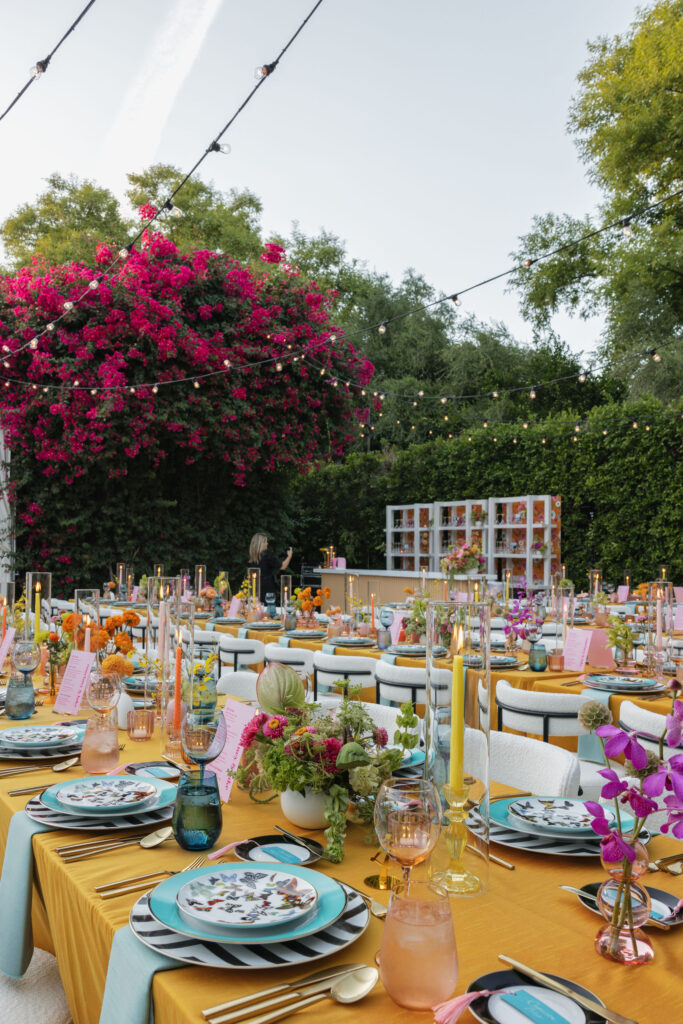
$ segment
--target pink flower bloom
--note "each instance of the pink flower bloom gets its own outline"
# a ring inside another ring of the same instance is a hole
[[[141,219],[144,220],[150,220],[156,215],[158,211],[156,207],[152,204],[148,202],[140,206],[138,211]]]
[[[603,859],[610,863],[618,862],[626,858],[632,863],[636,860],[636,854],[633,848],[616,832],[612,831],[609,835],[604,837],[601,841],[601,854]]]
[[[343,746],[342,741],[334,737],[329,737],[323,741],[322,748],[322,758],[324,769],[332,774],[336,769],[336,763],[339,752]]]
[[[603,738],[608,737],[605,746],[606,756],[615,758],[622,754],[639,770],[647,766],[647,752],[637,741],[635,732],[629,733],[613,725],[601,725],[596,730],[596,734]]]
[[[666,740],[668,746],[673,747],[680,746],[683,733],[683,702],[679,700],[674,700],[672,714],[666,716],[666,727],[667,731]]]
[[[610,831],[610,826],[605,814],[605,810],[603,806],[593,801],[585,801],[585,806],[593,818],[591,823],[591,827],[596,834],[604,836],[608,835]]]
[[[285,727],[288,723],[287,716],[276,714],[266,720],[263,724],[262,729],[264,736],[275,738],[282,736]]]
[[[668,811],[668,821],[661,826],[661,831],[665,833],[670,829],[675,837],[683,840],[683,803],[678,800],[676,796],[666,796],[664,801]]]
[[[373,732],[373,737],[374,741],[377,746],[382,748],[386,746],[388,742],[388,735],[387,730],[382,727],[377,727]]]
[[[667,764],[661,765],[657,773],[647,776],[643,782],[643,788],[648,796],[655,797],[659,795],[666,789],[673,792],[676,798],[683,804],[683,755],[673,755]]]
[[[617,796],[628,788],[628,783],[619,777],[615,771],[611,769],[601,769],[598,773],[609,781],[602,787],[601,796],[604,799],[612,799]]]
[[[249,723],[243,729],[240,742],[247,750],[250,747],[257,737],[268,717],[265,713],[260,713],[255,715]]]
[[[622,798],[622,802],[628,802],[636,817],[645,819],[648,815],[657,811],[657,803],[642,794],[636,789],[630,788],[626,794]]]

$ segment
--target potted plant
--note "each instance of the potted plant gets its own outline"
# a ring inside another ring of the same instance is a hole
[[[387,746],[389,738],[385,729],[376,726],[362,703],[347,696],[331,712],[305,702],[305,690],[301,679],[291,667],[272,662],[260,674],[257,683],[257,696],[261,710],[245,728],[242,735],[243,762],[234,774],[238,782],[256,802],[269,802],[279,795],[281,808],[288,820],[307,828],[326,826],[327,856],[335,862],[342,860],[349,812],[354,820],[372,825],[375,796],[383,780],[391,776],[401,764],[403,752],[417,745],[416,718],[410,703],[402,707],[392,747]]]

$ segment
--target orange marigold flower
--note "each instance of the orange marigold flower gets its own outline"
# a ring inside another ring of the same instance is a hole
[[[310,600],[304,600],[302,603],[302,610],[305,611],[311,611],[313,607],[313,602]]]
[[[105,630],[112,636],[123,624],[123,616],[111,616],[106,619],[104,626]]]
[[[330,600],[329,599],[331,595],[331,589],[327,586],[323,588],[323,595],[326,600]]]
[[[125,633],[116,633],[113,639],[117,650],[125,654],[130,652],[133,648],[133,644],[131,638]]]
[[[413,588],[409,587],[404,587],[403,590],[404,593],[411,596],[415,594]]]
[[[318,607],[322,606],[323,601],[322,597],[318,596],[317,596],[315,597],[314,597],[312,602],[314,606]]]
[[[50,632],[48,636],[48,641],[55,643],[59,642],[59,635],[55,632]]]
[[[74,629],[74,613],[68,613],[63,617],[62,622],[62,627],[63,631],[68,633],[72,633]]]
[[[140,617],[135,611],[129,610],[125,610],[121,616],[123,624],[129,625],[133,627],[139,625],[140,621]]]
[[[118,654],[113,654],[104,659],[102,663],[101,670],[103,674],[115,674],[123,676],[130,676],[134,670],[133,664],[127,659]]]

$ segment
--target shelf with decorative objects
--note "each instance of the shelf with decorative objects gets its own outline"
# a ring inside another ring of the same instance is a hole
[[[419,571],[423,569],[430,571],[434,568],[433,547],[433,526],[434,506],[430,504],[412,504],[386,507],[386,570]]]
[[[560,553],[561,500],[559,496],[543,495],[520,496],[442,501],[426,504],[386,506],[386,570],[420,571],[439,572],[441,560],[451,548],[462,543],[475,544],[486,562],[481,571],[502,581],[508,571],[512,586],[518,586],[525,580],[529,586],[540,588],[549,586],[553,573],[560,570]]]

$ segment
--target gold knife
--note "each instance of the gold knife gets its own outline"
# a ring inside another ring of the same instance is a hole
[[[572,989],[541,972],[527,966],[507,956],[499,954],[499,959],[508,964],[520,973],[529,977],[546,987],[568,997],[580,1005],[614,1024],[638,1024],[638,1022],[606,1007],[595,1000],[578,993]]]

